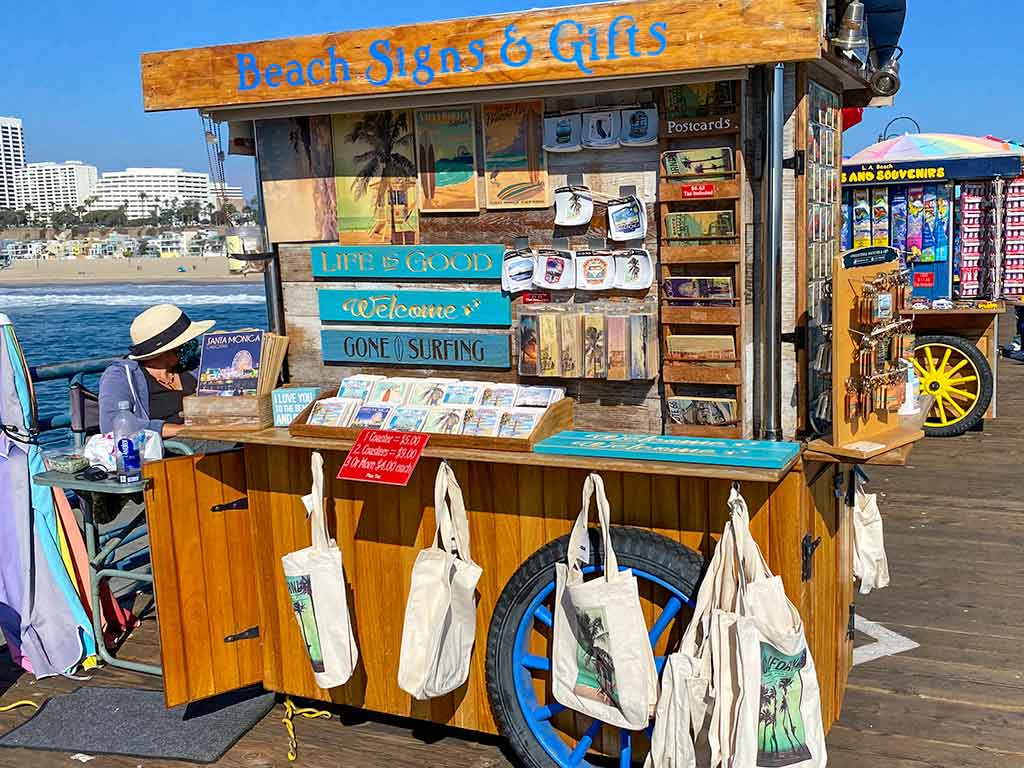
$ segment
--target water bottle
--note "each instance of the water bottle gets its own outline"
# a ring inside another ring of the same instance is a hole
[[[133,483],[141,481],[141,455],[142,429],[135,415],[131,410],[129,401],[119,401],[118,406],[118,412],[113,419],[112,426],[113,437],[115,442],[117,474],[119,483]]]

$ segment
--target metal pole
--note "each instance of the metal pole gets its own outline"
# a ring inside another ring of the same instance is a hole
[[[781,419],[781,275],[783,240],[783,206],[784,118],[784,64],[775,64],[770,90],[768,174],[769,184],[768,197],[769,213],[763,274],[765,319],[763,340],[764,354],[762,440],[782,440]]]
[[[265,292],[267,307],[269,330],[276,334],[285,335],[285,326],[283,304],[283,295],[277,250],[276,246],[271,247],[266,222],[265,202],[263,197],[259,153],[259,144],[256,124],[253,120],[252,130],[255,156],[255,173],[258,208],[258,223],[263,233],[263,241],[273,253],[272,257],[265,262],[264,275]]]

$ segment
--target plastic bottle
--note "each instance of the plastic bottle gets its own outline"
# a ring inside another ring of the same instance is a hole
[[[117,472],[119,483],[132,483],[141,481],[141,447],[142,431],[136,416],[130,409],[130,402],[121,400],[118,404],[118,412],[115,416],[112,423],[112,430],[115,443]]]

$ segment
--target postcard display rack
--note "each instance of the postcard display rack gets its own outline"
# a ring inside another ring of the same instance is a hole
[[[744,330],[743,326],[744,218],[741,190],[745,187],[740,104],[744,104],[745,81],[725,81],[664,89],[658,193],[661,294],[662,368],[666,406],[665,434],[728,438],[743,438]]]

